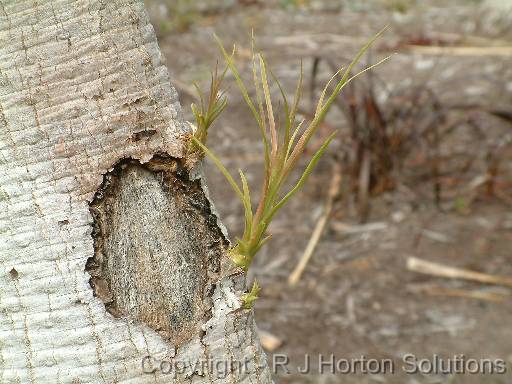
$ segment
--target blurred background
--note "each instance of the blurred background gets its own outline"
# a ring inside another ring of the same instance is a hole
[[[446,358],[463,354],[469,358],[504,359],[509,367],[506,375],[402,374],[352,375],[276,374],[277,383],[512,383],[512,0],[322,0],[214,0],[145,0],[182,105],[184,118],[193,122],[190,105],[195,100],[193,81],[206,91],[215,62],[223,63],[212,33],[220,36],[226,47],[237,44],[236,64],[249,85],[252,77],[250,31],[291,99],[303,60],[304,84],[300,115],[309,118],[323,86],[339,67],[346,65],[364,43],[387,24],[389,28],[361,63],[361,68],[392,54],[392,58],[345,89],[310,145],[311,154],[332,131],[339,133],[303,190],[277,216],[271,227],[273,238],[255,259],[249,278],[257,278],[263,289],[256,306],[256,317],[269,356],[280,352],[291,357],[290,366],[301,365],[305,354],[357,358],[392,358],[399,364],[405,353],[431,359],[434,353]],[[257,128],[232,78],[228,73],[224,86],[229,100],[227,109],[210,131],[208,144],[232,172],[243,169],[255,191],[262,180],[262,147]],[[243,208],[219,172],[207,161],[206,174],[211,196],[232,239],[243,231]],[[296,269],[308,244],[312,252],[303,269]],[[288,281],[295,270],[293,285]],[[280,95],[274,86],[270,92]]]

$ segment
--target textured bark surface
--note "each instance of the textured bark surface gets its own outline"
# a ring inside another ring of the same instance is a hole
[[[91,206],[91,211],[95,220],[93,236],[95,243],[95,256],[89,260],[87,267],[96,295],[106,303],[108,311],[116,317],[129,316],[146,324],[177,345],[189,339],[199,330],[198,326],[208,315],[211,304],[209,292],[219,276],[220,262],[224,250],[228,245],[216,224],[216,217],[210,212],[209,204],[198,181],[190,181],[186,171],[177,161],[158,156],[144,165],[136,161],[123,161],[107,174]]]
[[[183,143],[188,131],[181,119],[177,96],[171,85],[152,29],[141,1],[60,0],[48,1],[0,0],[0,383],[41,383],[270,382],[269,370],[255,334],[251,311],[240,310],[240,296],[244,286],[244,275],[227,272],[224,252],[226,245],[199,178],[182,169]],[[196,363],[210,360],[247,362],[244,369],[220,372]],[[160,371],[157,359],[186,364],[167,375]],[[151,356],[144,369],[140,363],[145,356]]]

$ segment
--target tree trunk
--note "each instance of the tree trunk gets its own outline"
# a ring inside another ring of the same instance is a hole
[[[232,266],[226,253],[228,243],[205,192],[199,169],[186,168],[183,147],[190,129],[183,123],[177,95],[169,82],[168,73],[141,0],[0,0],[0,383],[211,383],[271,383],[269,369],[256,335],[252,312],[240,308],[246,276]]]

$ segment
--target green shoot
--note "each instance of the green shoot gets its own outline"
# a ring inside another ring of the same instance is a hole
[[[227,65],[219,76],[218,70],[218,66],[216,66],[215,70],[211,75],[210,87],[207,104],[200,89],[196,83],[193,84],[198,94],[199,106],[192,102],[191,109],[195,117],[196,125],[193,126],[194,132],[193,136],[197,140],[193,140],[189,141],[188,154],[201,153],[201,148],[195,143],[197,141],[203,144],[206,144],[208,129],[223,111],[227,104],[227,99],[220,90],[221,85],[228,69]]]
[[[252,287],[250,291],[242,296],[242,308],[247,309],[251,309],[253,305],[254,302],[258,299],[261,289],[256,280],[255,279]]]
[[[385,31],[382,30],[362,48],[346,69],[341,69],[330,80],[325,87],[318,102],[312,121],[296,123],[296,119],[303,80],[302,65],[293,101],[289,103],[286,95],[278,79],[272,74],[262,54],[253,52],[252,64],[256,101],[252,99],[234,63],[233,56],[228,54],[220,40],[215,37],[229,69],[233,74],[239,89],[260,130],[264,154],[264,180],[258,204],[254,211],[251,202],[250,190],[244,173],[240,170],[241,188],[217,157],[206,146],[200,135],[194,135],[192,142],[212,160],[227,180],[243,204],[245,213],[245,228],[242,236],[236,239],[236,243],[230,251],[234,263],[246,271],[249,267],[256,253],[270,238],[267,229],[274,216],[305,183],[336,134],[334,133],[329,136],[312,157],[299,179],[287,193],[282,190],[303,154],[308,143],[317,130],[337,96],[348,83],[361,74],[387,60],[387,58],[351,76],[352,70],[372,44]],[[280,90],[283,115],[276,119],[271,95],[269,77]]]

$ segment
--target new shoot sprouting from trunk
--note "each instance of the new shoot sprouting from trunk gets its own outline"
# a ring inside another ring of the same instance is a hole
[[[335,99],[350,81],[364,72],[382,63],[385,59],[353,75],[352,70],[375,40],[381,35],[383,30],[362,48],[346,69],[340,69],[328,82],[319,98],[314,116],[309,122],[301,121],[297,123],[297,113],[300,100],[303,77],[302,66],[291,105],[279,81],[270,70],[262,53],[255,53],[253,47],[252,69],[256,100],[252,99],[233,60],[234,54],[229,55],[220,40],[215,37],[229,69],[233,74],[239,89],[259,128],[264,151],[264,179],[258,203],[254,211],[252,204],[250,190],[245,174],[240,170],[241,187],[235,180],[219,159],[205,146],[206,131],[199,134],[201,125],[208,127],[199,118],[202,114],[196,114],[198,129],[191,141],[210,158],[225,177],[243,204],[245,215],[245,228],[241,237],[236,238],[236,242],[230,251],[234,263],[244,270],[248,269],[255,255],[271,236],[266,232],[274,216],[305,183],[336,134],[330,135],[311,158],[301,176],[291,189],[283,193],[284,187],[290,175],[304,155],[306,146],[322,122]],[[271,81],[279,88],[283,114],[276,118],[273,99],[270,93]],[[224,109],[224,101],[219,103],[222,107],[215,107],[215,111]],[[217,88],[212,85],[212,90]]]

